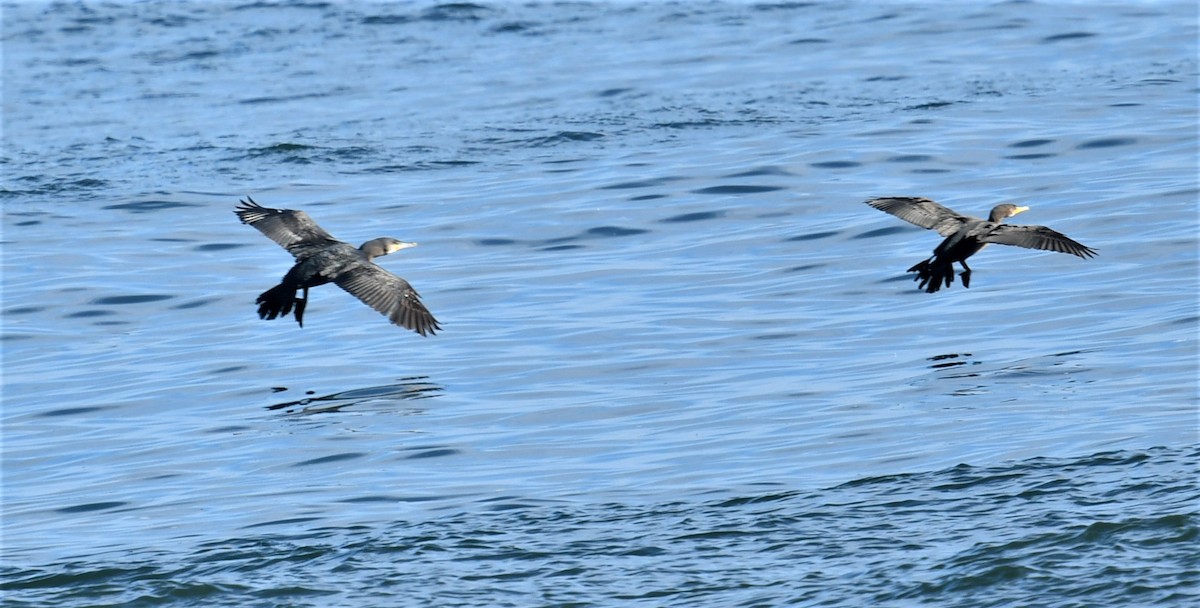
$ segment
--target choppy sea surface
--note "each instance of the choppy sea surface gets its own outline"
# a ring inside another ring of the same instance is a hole
[[[0,585],[4,606],[1190,606],[1200,601],[1198,396],[1197,9],[1192,2],[655,2],[345,3],[338,2],[19,2],[3,5],[3,276],[3,515]],[[398,328],[333,286],[314,289],[304,323],[258,320],[253,301],[290,267],[289,255],[230,213],[247,194],[265,206],[305,210],[334,235],[356,244],[383,235],[421,243],[378,262],[412,282],[445,330],[427,339]],[[875,195],[923,195],[975,216],[1006,200],[1032,207],[1017,220],[1050,226],[1099,251],[1095,260],[997,245],[972,258],[972,285],[923,294],[903,271],[929,254],[939,237],[861,204]]]

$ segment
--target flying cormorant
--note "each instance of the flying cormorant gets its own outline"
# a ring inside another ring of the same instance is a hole
[[[937,292],[943,285],[949,287],[953,281],[954,271],[953,263],[958,262],[964,269],[961,275],[964,288],[969,287],[971,270],[965,261],[988,244],[993,243],[1072,254],[1086,259],[1096,255],[1096,251],[1079,243],[1060,233],[1044,226],[1003,224],[1005,219],[1028,210],[1030,207],[1002,204],[993,208],[988,220],[962,215],[927,198],[915,197],[886,197],[867,200],[866,204],[925,229],[933,229],[946,238],[933,252],[931,257],[909,268],[907,272],[915,272],[919,287],[929,293]]]
[[[317,224],[304,211],[264,208],[248,197],[234,210],[242,222],[252,226],[290,252],[297,261],[283,278],[280,284],[259,295],[256,301],[260,318],[269,320],[285,316],[294,310],[295,320],[303,328],[303,316],[307,302],[309,288],[332,282],[384,315],[393,323],[427,336],[440,329],[437,321],[421,302],[418,293],[403,279],[373,263],[373,258],[418,245],[389,238],[379,238],[368,241],[358,248],[337,240]],[[296,298],[297,290],[303,290],[303,297]]]

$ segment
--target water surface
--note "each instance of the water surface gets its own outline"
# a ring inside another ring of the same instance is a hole
[[[5,4],[4,10],[3,575],[6,605],[443,605],[1011,605],[1012,601],[1072,606],[1188,605],[1196,599],[1197,410],[1196,9],[1187,2],[1081,6],[1073,3],[680,3],[469,4],[301,3]],[[267,206],[304,209],[336,236],[355,243],[386,235],[422,244],[380,262],[415,285],[446,330],[427,339],[399,329],[332,286],[314,289],[304,327],[255,319],[253,299],[286,272],[290,257],[231,213],[246,194]],[[1100,252],[1096,260],[996,246],[973,258],[973,285],[925,295],[902,272],[936,246],[937,237],[861,204],[873,195],[923,195],[978,216],[1003,199],[1032,207],[1020,220],[1052,226]]]

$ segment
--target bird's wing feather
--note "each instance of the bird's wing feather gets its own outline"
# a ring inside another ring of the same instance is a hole
[[[339,242],[302,211],[275,209],[262,207],[248,197],[246,201],[241,201],[235,212],[243,223],[253,226],[266,236],[299,258],[312,246],[321,246]]]
[[[872,207],[890,214],[925,229],[932,229],[944,236],[949,236],[957,232],[962,225],[969,220],[974,219],[958,213],[927,198],[919,197],[884,197],[871,199],[865,202]]]
[[[1096,256],[1096,251],[1079,243],[1064,235],[1045,226],[997,224],[985,234],[979,237],[980,242],[1002,244],[1071,254],[1084,258]]]
[[[433,316],[421,302],[418,294],[407,281],[374,264],[364,264],[348,271],[337,277],[334,282],[343,289],[385,316],[393,323],[414,331],[424,336],[441,329]]]

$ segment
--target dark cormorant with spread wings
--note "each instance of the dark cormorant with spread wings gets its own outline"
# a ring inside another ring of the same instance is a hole
[[[944,286],[949,287],[953,281],[955,261],[964,268],[961,276],[964,288],[969,287],[971,271],[965,260],[991,243],[1017,246],[1072,254],[1084,258],[1095,256],[1097,252],[1046,226],[1003,224],[1005,219],[1028,210],[1029,207],[1001,203],[992,209],[989,219],[985,220],[960,214],[927,198],[915,197],[885,197],[866,200],[866,204],[925,229],[933,229],[946,238],[934,251],[931,257],[909,268],[907,272],[916,272],[920,288],[932,294]]]
[[[252,226],[291,253],[297,261],[278,285],[261,294],[256,301],[260,318],[268,320],[287,316],[291,311],[302,328],[309,288],[332,282],[384,315],[393,323],[427,336],[440,329],[437,321],[419,299],[419,295],[408,282],[373,263],[373,259],[418,244],[389,238],[379,238],[368,241],[358,248],[334,238],[302,211],[264,208],[248,197],[234,210],[242,222]],[[303,290],[303,298],[295,297],[298,290]]]

